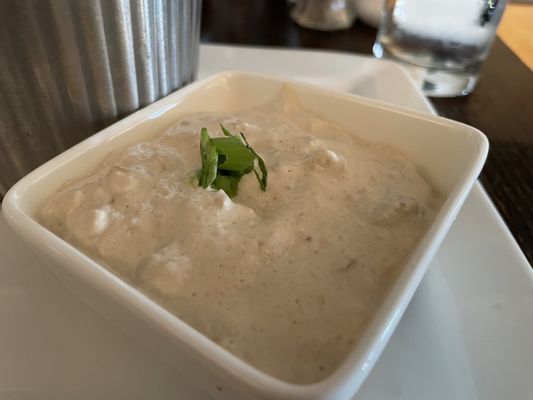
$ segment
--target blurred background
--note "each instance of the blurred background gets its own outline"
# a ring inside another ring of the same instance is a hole
[[[356,10],[355,21],[348,29],[325,33],[315,30],[302,28],[288,17],[296,1],[276,0],[267,1],[263,0],[245,1],[241,0],[226,0],[222,2],[213,0],[203,0],[202,42],[237,43],[245,45],[285,46],[331,49],[333,41],[335,49],[353,52],[371,53],[377,29],[362,21]],[[498,37],[525,63],[533,70],[533,0],[518,0],[509,2],[498,30]],[[376,9],[381,9],[382,0],[353,0],[354,9],[366,10],[365,17]],[[239,13],[234,12],[238,9]]]

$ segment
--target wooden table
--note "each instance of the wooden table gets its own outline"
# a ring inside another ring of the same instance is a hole
[[[485,64],[477,87],[471,95],[462,98],[430,99],[440,115],[466,123],[480,129],[488,136],[491,146],[487,162],[480,179],[530,262],[533,262],[533,74],[498,38]],[[222,1],[204,0],[201,37],[203,42],[260,46],[269,46],[337,50],[355,53],[370,54],[377,31],[357,21],[349,30],[327,33],[301,28],[289,18],[289,7],[286,0],[228,0]]]

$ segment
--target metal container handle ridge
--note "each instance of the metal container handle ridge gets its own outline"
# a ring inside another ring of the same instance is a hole
[[[30,171],[61,152],[130,113],[172,92],[195,79],[198,67],[201,0],[17,0],[13,1],[0,1],[0,197],[19,179]]]

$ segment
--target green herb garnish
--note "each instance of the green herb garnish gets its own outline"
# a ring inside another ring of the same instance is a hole
[[[257,179],[262,190],[266,191],[267,182],[268,174],[264,160],[261,158],[249,144],[246,138],[242,132],[239,133],[242,137],[248,150],[254,155],[258,162],[258,165],[260,169],[262,176],[260,177],[254,166],[253,170],[255,175]]]
[[[217,172],[218,155],[217,150],[209,136],[207,128],[202,128],[200,136],[200,146],[202,161],[202,169],[199,182],[200,186],[207,188],[215,180]]]
[[[199,185],[205,188],[211,187],[224,190],[229,197],[237,196],[238,184],[242,176],[253,171],[259,183],[261,190],[266,191],[268,174],[264,160],[260,157],[250,145],[241,131],[240,137],[232,134],[221,124],[221,129],[225,137],[215,138],[210,138],[207,128],[202,128],[200,135],[200,149],[202,164],[202,169],[199,174]],[[261,173],[261,176],[257,170],[256,163]]]

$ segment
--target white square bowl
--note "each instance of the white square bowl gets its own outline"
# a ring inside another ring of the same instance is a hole
[[[239,72],[224,72],[188,86],[109,127],[63,153],[20,180],[6,195],[2,205],[4,216],[15,232],[44,259],[54,272],[74,293],[125,332],[175,366],[182,374],[218,399],[348,399],[356,392],[382,352],[431,261],[481,170],[488,151],[488,141],[482,133],[467,125],[352,95],[340,93],[306,84]],[[363,139],[393,145],[413,160],[421,173],[444,197],[444,202],[431,226],[417,245],[361,338],[341,366],[329,377],[317,383],[306,385],[291,384],[267,375],[234,356],[186,324],[112,273],[40,225],[35,218],[45,199],[68,180],[85,175],[97,167],[109,152],[160,134],[179,117],[194,112],[235,111],[263,104],[277,95],[285,84],[293,89],[304,108],[321,117],[341,125]]]

